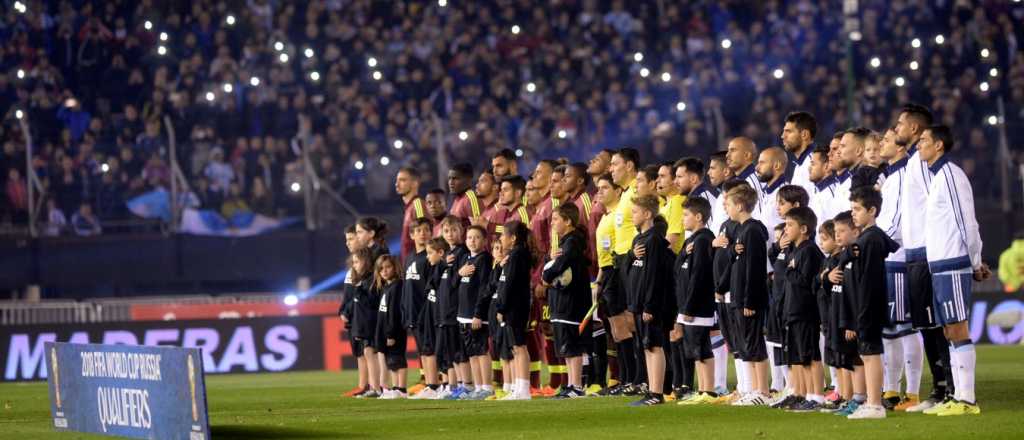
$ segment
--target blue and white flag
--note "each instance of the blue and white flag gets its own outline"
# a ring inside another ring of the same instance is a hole
[[[158,218],[166,222],[171,221],[172,214],[170,203],[170,194],[164,189],[159,187],[149,192],[137,196],[126,202],[127,207],[129,211],[138,216],[149,219]]]
[[[182,213],[180,232],[189,234],[240,237],[257,235],[288,226],[298,222],[298,218],[291,217],[282,219],[277,219],[249,212],[237,213],[230,219],[226,219],[216,211],[208,210],[185,209]]]

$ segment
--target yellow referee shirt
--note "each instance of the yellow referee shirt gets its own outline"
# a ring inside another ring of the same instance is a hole
[[[672,247],[673,252],[678,254],[681,249],[684,240],[683,213],[683,204],[685,201],[685,196],[678,194],[667,198],[666,202],[660,206],[659,213],[667,222],[667,234],[679,234],[679,238]]]
[[[616,255],[626,255],[632,248],[632,242],[638,232],[633,222],[632,215],[633,199],[636,190],[635,188],[636,182],[634,178],[627,186],[626,190],[623,192],[618,205],[612,213],[614,222],[615,233],[615,237],[613,249]]]
[[[616,241],[615,236],[616,229],[614,221],[614,208],[601,217],[595,232],[595,237],[598,267],[607,267],[613,265],[613,252]]]

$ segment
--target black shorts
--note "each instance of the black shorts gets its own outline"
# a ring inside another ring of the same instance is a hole
[[[685,358],[702,361],[713,357],[710,334],[712,327],[706,326],[696,326],[684,325],[683,344]]]
[[[459,327],[460,331],[460,337],[463,351],[466,357],[482,356],[488,354],[488,325],[483,325],[477,330],[473,330],[471,324],[460,323]]]
[[[589,325],[585,328],[583,334],[580,334],[578,325],[559,322],[552,323],[554,333],[555,351],[556,355],[563,358],[580,356],[588,352],[592,343],[589,341],[591,333]]]
[[[740,345],[736,339],[735,324],[735,317],[732,310],[727,303],[716,303],[717,323],[730,353],[737,355],[739,352]]]
[[[436,337],[437,327],[435,326],[421,324],[413,328],[412,332],[416,342],[418,354],[422,356],[432,356],[436,354]]]
[[[407,368],[407,361],[406,357],[407,345],[407,336],[404,331],[403,333],[396,337],[394,345],[386,347],[381,351],[385,356],[385,362],[388,369],[392,371]]]
[[[767,349],[764,337],[764,327],[766,316],[766,310],[759,310],[752,316],[748,317],[744,316],[741,308],[736,309],[737,317],[737,330],[738,336],[741,340],[742,347],[740,351],[742,360],[750,362],[759,362],[767,360]]]
[[[514,347],[527,345],[528,334],[527,329],[529,322],[517,322],[513,320],[511,321],[506,321],[499,325],[500,326],[501,338],[506,347],[510,350]]]
[[[908,262],[906,268],[907,284],[909,291],[911,322],[915,329],[924,329],[937,327],[933,306],[933,288],[932,277],[927,262],[923,261]]]
[[[670,329],[660,320],[656,318],[648,322],[643,322],[640,314],[637,314],[635,319],[636,331],[635,337],[640,348],[647,350],[662,347],[668,347]]]
[[[785,342],[783,333],[784,325],[781,316],[781,304],[773,301],[769,303],[765,323],[765,336],[766,340],[780,346]]]
[[[349,333],[349,339],[352,351],[354,357],[362,357],[365,349],[368,345],[368,341],[364,339],[360,339],[353,337],[351,333]]]
[[[821,355],[819,345],[819,326],[812,322],[798,321],[789,324],[786,329],[785,354],[784,356],[788,365],[800,365],[807,366],[813,361],[821,361]]]
[[[879,355],[883,353],[882,330],[881,328],[872,328],[870,329],[858,331],[857,336],[857,353],[862,356],[875,355]]]
[[[458,326],[452,325],[443,325],[438,328],[437,337],[437,352],[439,368],[443,371],[452,368],[458,363],[463,363],[468,361],[463,350],[460,338]]]
[[[836,367],[853,371],[854,366],[863,365],[858,350],[858,341],[850,341],[845,338],[845,330],[840,329],[836,339],[835,350],[835,357]]]

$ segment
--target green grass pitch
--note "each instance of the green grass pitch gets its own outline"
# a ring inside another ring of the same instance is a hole
[[[682,407],[671,403],[654,408],[630,408],[628,398],[588,398],[569,401],[537,400],[526,402],[473,402],[382,400],[367,401],[340,397],[341,393],[354,385],[354,373],[337,374],[324,372],[208,376],[207,383],[213,439],[447,438],[452,439],[614,438],[771,439],[844,439],[855,440],[902,439],[1001,439],[1024,438],[1024,380],[1021,375],[1024,353],[1023,346],[979,346],[977,392],[983,412],[980,416],[941,418],[916,414],[891,413],[884,421],[852,421],[826,414],[792,414],[764,408],[736,408],[724,406]],[[0,439],[50,439],[105,438],[100,436],[53,432],[45,383],[0,384]],[[926,370],[923,389],[928,392],[930,380]]]

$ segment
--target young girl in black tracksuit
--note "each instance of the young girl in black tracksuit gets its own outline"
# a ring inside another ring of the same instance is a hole
[[[364,248],[356,251],[352,256],[352,288],[353,296],[351,309],[352,323],[352,336],[363,349],[363,356],[366,361],[369,387],[367,391],[356,397],[375,398],[380,397],[381,389],[381,373],[376,351],[373,345],[373,340],[376,330],[377,311],[379,304],[379,297],[372,288],[373,275],[373,264],[369,250]]]
[[[458,309],[457,318],[463,352],[469,361],[469,365],[475,389],[465,399],[481,400],[493,395],[490,361],[488,354],[488,328],[487,313],[491,297],[487,290],[493,260],[486,243],[487,232],[483,227],[473,225],[469,227],[466,233],[466,243],[468,251],[455,265],[457,269],[457,297]]]
[[[501,237],[502,247],[507,250],[508,255],[503,259],[495,303],[495,318],[501,328],[502,344],[511,351],[503,354],[503,358],[513,359],[512,369],[515,380],[513,391],[504,399],[511,400],[530,400],[530,357],[526,348],[526,340],[531,304],[531,291],[530,286],[532,266],[535,260],[529,241],[529,230],[525,224],[517,221],[505,223]]]
[[[488,335],[490,339],[490,355],[492,362],[492,376],[496,387],[501,387],[500,398],[509,393],[514,382],[508,362],[502,356],[504,345],[500,336],[500,327],[496,319],[496,306],[497,290],[502,271],[499,264],[506,254],[499,238],[491,243],[492,266],[486,292],[490,297],[487,316],[488,326]]]
[[[381,398],[387,399],[406,398],[406,348],[407,334],[402,320],[401,307],[402,282],[398,275],[398,266],[397,259],[389,255],[381,255],[375,264],[373,289],[379,298],[374,342],[374,346],[378,353],[380,368],[389,371],[388,386]]]

